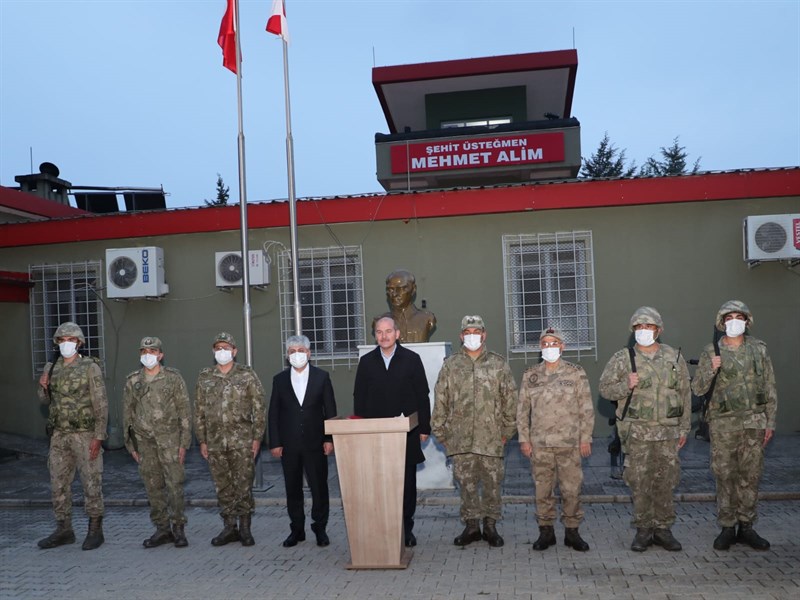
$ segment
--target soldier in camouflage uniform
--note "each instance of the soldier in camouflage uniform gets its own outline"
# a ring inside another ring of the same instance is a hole
[[[716,328],[726,333],[719,343],[719,356],[715,355],[714,345],[710,344],[703,351],[692,384],[693,391],[699,396],[707,393],[713,382],[714,386],[708,411],[708,418],[711,435],[711,468],[716,481],[718,520],[722,530],[713,543],[715,550],[727,550],[735,542],[742,542],[758,550],[767,550],[770,546],[769,542],[757,534],[752,526],[757,517],[758,487],[763,467],[764,449],[774,434],[777,405],[777,393],[773,367],[765,343],[744,333],[753,323],[752,313],[742,301],[728,301],[717,311]]]
[[[57,526],[52,534],[37,543],[41,549],[51,548],[74,542],[75,538],[71,523],[72,503],[71,487],[77,467],[83,487],[86,513],[89,517],[89,529],[82,546],[83,550],[94,550],[104,542],[102,523],[104,508],[102,492],[102,440],[107,439],[108,402],[102,373],[95,359],[79,354],[78,350],[86,341],[80,326],[72,322],[64,322],[56,329],[53,340],[59,347],[60,356],[54,364],[47,363],[39,380],[38,394],[41,401],[49,406],[48,431],[52,431],[48,461],[51,480],[52,500]]]
[[[540,533],[532,548],[540,551],[556,544],[554,528],[556,513],[555,485],[558,483],[562,499],[562,521],[565,526],[564,544],[580,552],[589,550],[589,545],[581,538],[578,529],[584,515],[580,502],[580,495],[583,478],[581,457],[590,457],[594,418],[594,409],[588,379],[583,368],[560,358],[564,348],[564,335],[558,328],[548,327],[540,335],[543,362],[527,369],[522,379],[517,410],[517,426],[521,453],[532,460],[532,473],[535,484],[537,515]]]
[[[144,337],[140,345],[140,360],[142,368],[128,375],[123,393],[125,446],[139,465],[139,469],[149,499],[151,520],[156,527],[156,532],[142,543],[147,549],[173,542],[177,548],[189,545],[185,535],[184,492],[184,464],[186,452],[191,442],[190,403],[186,385],[180,373],[175,369],[161,365],[163,355],[161,339],[155,337]]]
[[[195,434],[199,443],[201,455],[207,460],[216,489],[224,526],[222,530],[211,542],[215,547],[239,540],[245,547],[255,544],[251,531],[251,520],[254,509],[252,490],[255,460],[258,455],[266,424],[265,391],[255,371],[250,367],[233,362],[237,352],[235,341],[231,334],[223,332],[214,337],[213,348],[216,366],[203,369],[199,375],[196,388],[195,421]]]
[[[486,332],[483,319],[477,316],[464,316],[461,325],[462,349],[446,359],[439,374],[435,390],[435,401],[432,419],[432,431],[453,461],[455,479],[459,485],[461,500],[461,517],[465,524],[465,530],[453,541],[456,546],[464,546],[482,538],[494,547],[501,547],[505,542],[496,530],[496,521],[501,518],[501,486],[504,476],[504,448],[506,441],[515,434],[517,387],[511,370],[504,358],[485,348]],[[483,517],[483,534],[479,523]]]
[[[631,490],[634,512],[634,525],[638,529],[630,549],[641,553],[654,543],[670,551],[679,551],[682,547],[672,534],[671,527],[675,519],[673,492],[680,478],[679,450],[685,445],[687,435],[690,430],[691,398],[688,369],[679,351],[657,341],[663,330],[663,321],[657,310],[651,307],[641,307],[634,312],[629,325],[637,341],[634,348],[637,372],[633,372],[628,347],[612,355],[601,376],[600,394],[617,405],[618,428],[625,455],[624,479]],[[626,403],[629,407],[623,419]]]

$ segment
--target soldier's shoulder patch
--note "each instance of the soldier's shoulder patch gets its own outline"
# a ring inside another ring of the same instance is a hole
[[[163,368],[165,372],[180,375],[180,371],[174,367],[164,366]]]
[[[496,352],[491,350],[487,350],[487,354],[493,358],[497,360],[499,360],[505,362],[505,356],[502,355]]]
[[[754,344],[758,346],[766,348],[767,344],[763,341],[757,338],[749,337],[749,341]]]
[[[138,369],[130,373],[126,376],[126,379],[131,379],[135,377],[139,374],[140,371]]]
[[[212,373],[215,368],[216,367],[205,367],[203,368],[202,368],[199,374],[202,378],[202,376],[206,376]]]

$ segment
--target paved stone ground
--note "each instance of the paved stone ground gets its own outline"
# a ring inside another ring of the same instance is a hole
[[[692,439],[682,453],[682,480],[678,489],[679,501],[675,533],[685,550],[672,554],[655,547],[639,555],[628,550],[632,535],[627,489],[621,481],[610,479],[605,440],[595,440],[593,456],[585,463],[586,521],[581,531],[593,549],[582,555],[560,545],[540,554],[529,548],[537,533],[531,500],[533,488],[528,467],[514,443],[509,446],[506,461],[504,520],[499,525],[507,546],[494,550],[482,542],[460,550],[451,541],[460,530],[457,493],[453,490],[421,491],[415,531],[420,541],[409,569],[402,571],[346,571],[349,555],[335,466],[331,465],[332,514],[329,529],[332,546],[318,549],[311,539],[289,550],[279,544],[288,532],[280,465],[264,452],[255,494],[258,506],[253,528],[257,544],[249,549],[236,544],[214,549],[208,542],[221,526],[207,466],[194,448],[189,454],[187,468],[188,528],[189,548],[144,549],[140,542],[151,533],[145,495],[134,463],[124,451],[105,452],[106,543],[97,551],[83,552],[79,546],[86,528],[77,481],[75,520],[78,544],[47,551],[39,550],[34,542],[52,531],[45,442],[0,433],[0,447],[14,451],[18,456],[0,460],[0,599],[100,599],[266,598],[317,599],[340,598],[482,599],[642,599],[800,599],[800,475],[800,435],[780,435],[768,449],[757,530],[773,544],[766,553],[735,545],[729,552],[715,552],[710,545],[718,531],[712,501],[714,486],[708,470],[708,444]]]
[[[685,546],[683,552],[671,553],[655,547],[640,555],[627,550],[633,534],[629,526],[630,506],[623,503],[595,503],[587,505],[584,534],[593,549],[581,554],[560,545],[541,553],[530,549],[537,530],[531,505],[510,504],[499,527],[506,539],[505,547],[495,550],[482,541],[460,550],[451,543],[459,528],[456,506],[420,506],[416,528],[420,539],[409,568],[403,571],[347,571],[348,551],[341,509],[334,507],[329,528],[331,546],[319,549],[310,539],[289,550],[279,545],[288,530],[283,508],[276,506],[259,507],[253,525],[257,545],[246,549],[237,543],[215,549],[208,543],[221,524],[213,509],[197,507],[189,510],[189,548],[163,547],[147,550],[140,544],[151,532],[145,507],[115,507],[108,510],[105,522],[106,543],[96,551],[84,552],[79,548],[87,520],[82,514],[76,515],[77,544],[46,551],[38,550],[35,540],[51,532],[50,511],[45,508],[7,508],[0,510],[0,598],[127,599],[172,600],[206,598],[368,599],[375,598],[443,599],[674,599],[787,599],[800,597],[800,548],[794,540],[800,527],[800,514],[794,501],[763,502],[759,531],[773,543],[770,551],[760,553],[739,545],[726,552],[713,551],[710,544],[717,531],[711,503],[679,503],[675,533]]]

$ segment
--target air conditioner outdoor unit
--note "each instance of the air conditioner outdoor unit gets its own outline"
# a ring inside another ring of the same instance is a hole
[[[106,250],[106,297],[111,298],[138,298],[163,296],[169,292],[169,286],[165,282],[164,253],[162,248],[156,247],[142,247],[140,248],[119,248]]]
[[[743,227],[744,261],[794,260],[800,259],[800,214],[783,214],[781,215],[767,215],[749,216],[744,219]]]
[[[244,266],[240,251],[215,252],[215,274],[217,287],[239,287],[243,286]],[[261,250],[248,251],[250,286],[265,286],[270,284],[269,266],[265,253]]]

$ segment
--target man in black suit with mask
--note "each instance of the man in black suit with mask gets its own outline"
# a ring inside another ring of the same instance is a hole
[[[404,540],[407,547],[417,545],[413,532],[417,493],[416,486],[416,466],[425,460],[420,444],[427,440],[430,433],[430,411],[429,390],[423,364],[418,354],[401,346],[398,341],[400,333],[393,319],[389,315],[378,319],[374,325],[374,332],[378,346],[360,359],[355,380],[354,395],[354,413],[363,418],[385,418],[418,413],[418,426],[408,433],[406,448],[403,505]]]
[[[281,458],[284,475],[288,512],[290,519],[290,534],[283,542],[283,547],[291,547],[305,540],[304,522],[303,472],[305,473],[312,496],[312,531],[316,534],[317,546],[326,546],[330,543],[326,531],[329,512],[328,469],[327,457],[333,452],[332,437],[324,435],[324,421],[336,416],[335,398],[329,375],[326,371],[307,364],[310,357],[310,342],[307,336],[290,336],[286,342],[287,357],[291,366],[274,376],[268,415],[269,446],[272,457]]]

